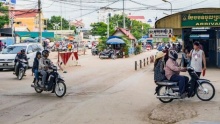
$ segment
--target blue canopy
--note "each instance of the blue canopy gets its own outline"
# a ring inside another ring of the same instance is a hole
[[[113,44],[111,45],[116,44],[125,44],[125,42],[121,39],[117,38],[114,38],[107,40],[107,44]]]
[[[116,38],[121,39],[121,37],[117,36],[111,36],[107,38],[109,39],[107,40],[113,39],[111,38]]]

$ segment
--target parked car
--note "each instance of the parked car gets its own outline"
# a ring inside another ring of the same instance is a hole
[[[27,55],[28,61],[28,65],[29,63],[28,67],[33,67],[34,57],[35,59],[36,53],[36,52],[41,51],[43,50],[43,46],[42,48],[41,44],[35,43],[22,43],[18,44],[10,45],[0,53],[0,71],[2,71],[4,69],[13,69],[14,67],[14,60],[17,54],[18,53],[22,50],[20,49],[25,49]]]

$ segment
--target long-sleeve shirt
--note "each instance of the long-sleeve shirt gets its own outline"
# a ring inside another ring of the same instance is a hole
[[[166,65],[164,69],[165,71],[165,75],[168,80],[171,80],[169,79],[173,76],[171,75],[177,74],[178,76],[181,70],[181,68],[179,67],[177,62],[171,59],[167,59],[169,60],[166,62]]]
[[[39,70],[45,70],[45,67],[50,67],[52,64],[50,60],[51,59],[47,59],[43,57],[39,60]]]

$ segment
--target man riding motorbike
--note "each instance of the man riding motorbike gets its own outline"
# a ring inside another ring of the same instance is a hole
[[[184,97],[185,93],[184,95],[185,91],[185,84],[188,83],[189,79],[188,77],[179,75],[180,72],[185,72],[186,70],[186,68],[182,68],[178,66],[180,65],[175,61],[178,59],[178,55],[176,51],[174,50],[170,50],[169,53],[169,58],[167,62],[166,62],[165,73],[166,78],[171,81],[178,82],[179,84],[179,91],[181,98]]]
[[[25,49],[23,49],[18,53],[17,54],[14,61],[15,62],[14,67],[14,73],[15,75],[18,69],[18,67],[19,69],[21,65],[19,65],[18,61],[22,59],[26,60],[28,63],[27,55],[25,53]]]
[[[47,50],[43,50],[42,53],[42,58],[40,58],[39,63],[39,72],[41,73],[42,77],[42,82],[41,87],[45,87],[44,86],[47,80],[47,72],[49,68],[49,67],[53,66],[51,61],[52,60],[48,59],[49,55],[49,51]]]

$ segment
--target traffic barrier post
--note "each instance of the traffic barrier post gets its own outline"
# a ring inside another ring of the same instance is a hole
[[[135,70],[137,70],[137,61],[135,61]]]
[[[140,60],[140,68],[142,68],[142,60]]]

